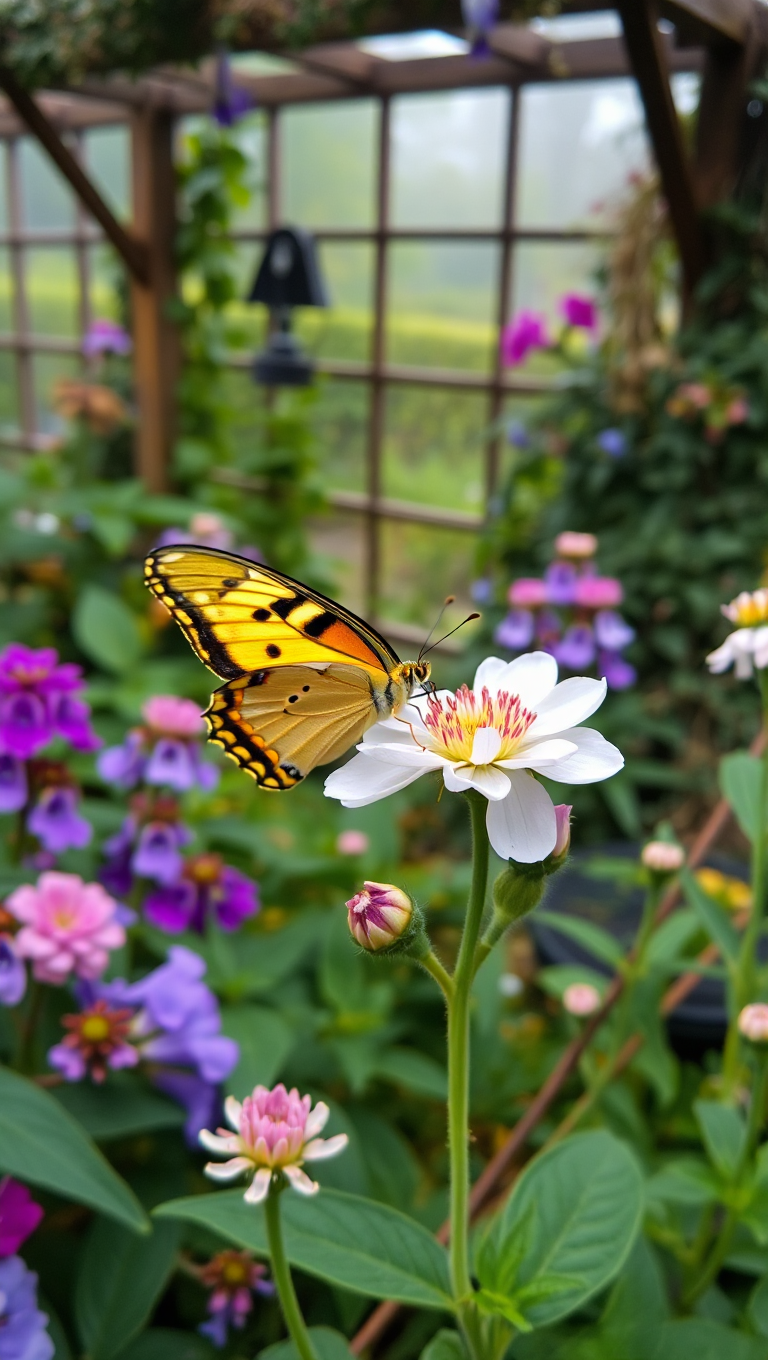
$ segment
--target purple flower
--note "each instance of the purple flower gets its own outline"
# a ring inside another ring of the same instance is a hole
[[[60,854],[70,848],[82,848],[90,842],[92,835],[92,826],[78,811],[76,790],[71,787],[50,787],[43,790],[27,821],[27,827],[40,841],[44,849],[55,855]]]
[[[598,645],[602,648],[611,651],[620,651],[631,643],[635,637],[635,632],[617,612],[605,609],[597,612],[594,618],[593,624]]]
[[[26,993],[27,977],[24,963],[17,953],[13,936],[3,932],[0,936],[0,1004],[9,1007],[17,1005]],[[2,1228],[2,1221],[0,1217],[0,1231]]]
[[[62,1041],[50,1049],[47,1056],[49,1063],[61,1073],[67,1081],[78,1082],[88,1074],[95,1083],[100,1084],[106,1079],[108,1069],[117,1070],[137,1065],[139,1058],[138,1050],[130,1041],[134,1011],[129,1006],[113,1010],[104,998],[98,998],[79,1013],[62,1016],[62,1023],[67,1031]]]
[[[226,1345],[229,1327],[242,1329],[252,1308],[254,1293],[270,1296],[275,1293],[274,1285],[264,1278],[266,1267],[254,1261],[249,1252],[226,1249],[212,1258],[200,1271],[200,1281],[210,1289],[208,1301],[209,1320],[197,1329],[219,1347]]]
[[[541,610],[536,617],[536,639],[538,644],[546,650],[551,650],[552,646],[560,637],[562,630],[559,617],[551,610]]]
[[[560,302],[560,309],[568,326],[594,331],[597,325],[597,309],[594,300],[587,296],[573,293],[564,295]]]
[[[527,428],[520,420],[512,420],[507,427],[507,438],[510,445],[519,449],[524,450],[530,447],[532,442]]]
[[[0,1360],[51,1360],[54,1354],[54,1344],[47,1332],[48,1317],[37,1308],[37,1275],[30,1271],[20,1257],[14,1255],[0,1261]]]
[[[42,1207],[32,1200],[27,1187],[8,1176],[0,1179],[0,1258],[4,1258],[15,1254],[22,1243],[38,1226],[44,1215]]]
[[[488,35],[497,21],[499,6],[498,0],[462,0],[462,15],[467,31],[467,38],[471,45],[470,55],[475,57],[488,55],[490,51],[488,43]]]
[[[106,782],[124,788],[132,788],[140,781],[144,766],[143,743],[143,734],[138,728],[127,733],[124,743],[120,746],[108,748],[100,753],[97,763],[97,769],[102,779]]]
[[[596,651],[593,631],[588,625],[576,624],[567,629],[561,640],[554,645],[553,652],[558,664],[569,670],[576,672],[581,672],[589,667],[594,660]]]
[[[104,780],[128,789],[142,781],[155,786],[168,786],[182,793],[195,786],[207,791],[214,787],[218,780],[218,769],[201,758],[200,747],[203,725],[199,707],[190,700],[173,696],[154,696],[142,707],[146,725],[129,731],[123,744],[103,751],[98,762],[99,773]]]
[[[82,346],[82,352],[86,358],[93,358],[106,353],[110,353],[124,356],[130,353],[133,347],[131,338],[127,331],[119,324],[108,319],[96,319],[91,324],[83,339]]]
[[[549,604],[557,606],[570,606],[575,602],[577,585],[577,573],[575,568],[570,562],[555,561],[547,568],[544,578],[546,589],[546,599]]]
[[[503,329],[501,340],[502,362],[507,366],[518,366],[524,361],[530,351],[534,349],[546,348],[549,344],[545,317],[528,311],[521,311],[513,321]]]
[[[236,85],[233,79],[231,62],[226,51],[220,51],[217,60],[215,79],[215,92],[213,112],[216,121],[220,127],[230,128],[253,106],[253,101],[248,91]]]
[[[632,686],[636,682],[637,676],[635,668],[624,659],[619,653],[606,650],[598,652],[598,674],[605,679],[610,689],[622,690]]]
[[[160,1070],[153,1078],[154,1086],[186,1108],[187,1114],[184,1129],[185,1139],[190,1147],[197,1149],[200,1131],[221,1123],[222,1102],[217,1086],[190,1072]]]
[[[217,854],[202,854],[189,858],[184,865],[183,874],[179,879],[149,894],[144,904],[145,916],[151,923],[170,933],[177,933],[189,929],[202,933],[209,917],[214,915],[221,929],[229,931],[237,930],[243,921],[259,910],[258,889],[257,884],[232,867],[224,865]]]
[[[78,750],[94,751],[101,743],[90,727],[88,707],[73,697],[83,686],[81,667],[71,664],[59,664],[57,651],[50,648],[34,651],[19,643],[10,643],[0,655],[0,752],[26,760],[56,736],[62,736]]]
[[[179,848],[189,839],[189,834],[181,824],[164,821],[147,822],[141,829],[131,860],[131,868],[137,876],[151,879],[162,884],[174,883],[181,872],[183,863]]]
[[[474,603],[479,604],[486,604],[491,601],[493,594],[493,588],[491,580],[487,578],[479,578],[472,582],[470,589],[470,594]]]
[[[511,610],[497,627],[494,633],[494,640],[502,646],[512,651],[524,651],[530,644],[533,638],[535,625],[533,615],[529,610],[521,609]]]
[[[24,764],[14,756],[6,754],[0,754],[0,813],[10,813],[18,811],[23,807],[27,800],[28,794],[28,782]]]
[[[597,441],[598,447],[609,456],[613,458],[621,458],[627,453],[627,441],[623,432],[617,428],[607,428],[598,434]]]

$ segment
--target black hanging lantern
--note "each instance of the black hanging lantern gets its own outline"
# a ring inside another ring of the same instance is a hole
[[[273,323],[267,346],[255,359],[253,372],[256,381],[267,386],[306,386],[312,381],[314,365],[291,332],[291,310],[300,306],[325,307],[329,305],[318,264],[314,237],[310,233],[297,228],[281,227],[271,233],[254,283],[247,300],[262,303],[269,307]]]

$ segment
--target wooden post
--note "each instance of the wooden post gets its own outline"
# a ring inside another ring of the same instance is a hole
[[[746,113],[750,83],[759,73],[765,59],[766,43],[765,23],[759,21],[764,17],[756,12],[746,30],[744,40],[741,44],[723,39],[710,44],[707,51],[697,122],[696,163],[696,183],[699,201],[702,207],[709,207],[728,198],[736,188],[745,148],[745,127],[750,121]]]
[[[161,491],[167,487],[169,466],[176,429],[176,391],[181,369],[181,352],[179,331],[166,315],[167,305],[176,294],[175,258],[176,196],[173,151],[173,121],[170,112],[145,105],[134,112],[131,123],[134,221],[135,234],[146,243],[148,255],[148,285],[132,277],[131,297],[134,346],[134,376],[139,415],[135,453],[137,473],[150,491]]]

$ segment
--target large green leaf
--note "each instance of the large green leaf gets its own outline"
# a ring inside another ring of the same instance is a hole
[[[420,1360],[466,1360],[466,1350],[458,1332],[442,1328],[431,1340],[421,1355]]]
[[[569,916],[544,910],[536,910],[536,920],[569,937],[595,957],[616,968],[623,959],[623,951],[617,940],[605,930],[591,922],[575,916]]]
[[[134,667],[142,656],[143,644],[136,619],[133,613],[120,597],[98,585],[88,585],[78,598],[72,620],[73,633],[80,646],[89,658],[105,669],[120,674]]]
[[[324,1188],[314,1199],[303,1199],[287,1191],[281,1201],[287,1255],[293,1264],[308,1273],[370,1297],[390,1299],[419,1306],[446,1309],[451,1307],[447,1254],[427,1230],[395,1209],[358,1196]],[[263,1210],[245,1204],[241,1190],[171,1200],[154,1211],[158,1216],[195,1222],[260,1256],[269,1256]]]
[[[27,1079],[0,1066],[0,1170],[24,1181],[50,1189],[67,1199],[83,1203],[139,1232],[146,1232],[149,1226],[145,1215],[129,1186],[120,1178],[78,1124],[51,1095]]]
[[[737,1171],[746,1136],[746,1123],[737,1108],[714,1101],[697,1100],[694,1104],[694,1113],[699,1124],[706,1149],[714,1165],[726,1179],[732,1179]]]
[[[760,793],[762,761],[745,751],[735,751],[722,758],[719,769],[719,779],[722,792],[733,811],[739,826],[749,840],[754,841],[760,831]]]
[[[139,1082],[129,1079],[124,1082],[111,1082],[101,1087],[86,1085],[67,1085],[57,1088],[54,1093],[56,1100],[83,1125],[88,1134],[96,1140],[105,1141],[138,1133],[183,1126],[185,1113],[181,1107],[158,1093],[148,1090]]]
[[[447,1099],[447,1075],[445,1069],[433,1059],[415,1049],[400,1047],[395,1047],[386,1050],[376,1059],[372,1074],[388,1081],[396,1086],[421,1096],[443,1101]]]
[[[702,1205],[716,1202],[720,1192],[720,1185],[713,1171],[703,1159],[689,1156],[673,1159],[646,1182],[646,1196],[650,1200],[687,1205]]]
[[[507,1205],[478,1251],[477,1274],[488,1295],[506,1298],[509,1306],[501,1315],[521,1314],[529,1326],[546,1326],[576,1309],[615,1277],[631,1249],[640,1224],[643,1204],[641,1171],[627,1147],[605,1130],[577,1134],[536,1157],[522,1174]]]
[[[288,973],[292,972],[315,945],[322,916],[305,911],[278,931],[240,934],[235,938],[217,931],[204,941],[194,936],[190,942],[192,947],[205,958],[208,968],[207,982],[229,1000],[238,1001],[265,991],[277,985]],[[158,935],[161,952],[167,950],[167,940]]]
[[[227,1080],[226,1090],[241,1099],[258,1084],[271,1087],[279,1075],[285,1059],[294,1042],[294,1033],[286,1022],[277,1012],[266,1007],[247,1005],[222,1007],[222,1032],[236,1040],[239,1047],[239,1061]]]
[[[215,1351],[211,1343],[202,1336],[193,1332],[185,1332],[163,1328],[150,1328],[137,1337],[119,1352],[119,1360],[210,1360],[220,1352]]]
[[[327,1327],[318,1326],[309,1328],[309,1334],[318,1360],[351,1360],[352,1353],[346,1340],[341,1334]],[[291,1340],[287,1340],[269,1346],[258,1354],[258,1360],[300,1360],[299,1353]]]
[[[680,880],[686,898],[713,942],[720,950],[726,962],[735,964],[739,954],[740,938],[738,933],[720,905],[706,893],[688,869],[681,871]]]
[[[151,1237],[140,1238],[106,1219],[98,1218],[91,1227],[81,1258],[75,1296],[75,1311],[81,1342],[90,1360],[111,1360],[140,1332],[164,1288],[175,1261],[180,1233],[179,1225],[170,1221],[155,1223]]]
[[[765,1360],[765,1342],[706,1318],[687,1318],[668,1321],[662,1324],[659,1342],[651,1360]]]

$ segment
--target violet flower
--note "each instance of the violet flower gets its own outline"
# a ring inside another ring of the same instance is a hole
[[[213,112],[216,121],[220,127],[230,128],[253,107],[253,101],[248,91],[236,85],[233,78],[231,61],[227,52],[222,50],[218,53],[215,76],[215,88]]]
[[[0,813],[13,813],[24,807],[28,796],[28,784],[26,771],[24,763],[14,756],[7,754],[0,754]]]
[[[95,319],[89,327],[82,341],[82,353],[87,358],[94,358],[107,353],[124,356],[130,354],[133,347],[131,338],[127,331],[119,324],[109,319]]]
[[[234,868],[223,864],[220,856],[208,853],[188,858],[178,879],[150,892],[145,901],[144,914],[151,923],[170,933],[192,930],[202,934],[209,918],[213,916],[222,930],[234,931],[249,917],[257,913],[260,907],[257,884]]]
[[[144,727],[131,730],[122,745],[103,751],[98,762],[99,772],[104,781],[129,789],[142,781],[150,785],[171,787],[180,793],[196,786],[207,791],[215,787],[218,780],[218,771],[215,766],[201,759],[200,740],[204,734],[202,717],[199,707],[192,701],[174,696],[153,696],[143,705]]]
[[[533,638],[535,625],[533,615],[529,610],[517,609],[511,611],[499,624],[494,632],[494,640],[506,649],[519,652],[525,651],[529,646]]]
[[[499,0],[461,0],[462,15],[467,32],[467,38],[471,46],[470,57],[482,57],[490,54],[488,36],[498,19]]]
[[[254,1261],[249,1252],[225,1249],[212,1258],[199,1272],[200,1280],[210,1291],[207,1306],[211,1318],[197,1329],[220,1349],[226,1344],[229,1328],[242,1329],[253,1305],[253,1293],[272,1297],[275,1291],[274,1285],[264,1278],[267,1267]]]
[[[599,610],[594,617],[595,636],[599,646],[610,651],[621,651],[635,639],[635,632],[617,612],[610,610]]]
[[[551,648],[559,665],[574,672],[581,673],[593,663],[596,653],[595,640],[592,628],[585,624],[575,624],[568,628],[561,639]]]
[[[192,834],[179,819],[179,809],[176,800],[168,796],[139,793],[131,800],[131,811],[118,832],[104,842],[104,851],[108,857],[99,874],[101,882],[117,896],[126,896],[132,889],[135,876],[147,878],[156,883],[167,884],[175,882],[181,873],[183,865],[181,850],[192,838]]]
[[[88,1073],[95,1083],[102,1084],[109,1068],[115,1070],[135,1066],[139,1061],[139,1052],[130,1042],[130,1025],[134,1012],[131,1007],[113,1008],[102,997],[79,1013],[62,1015],[62,1023],[68,1031],[61,1042],[49,1049],[48,1062],[61,1073],[66,1081],[78,1082]]]
[[[617,428],[608,428],[599,433],[596,441],[599,448],[610,457],[617,459],[624,457],[627,451],[627,441],[623,432]]]
[[[575,603],[577,595],[577,573],[575,568],[570,562],[554,561],[547,569],[544,577],[547,601],[550,605],[561,606],[569,606]]]
[[[22,1244],[38,1226],[44,1215],[43,1208],[32,1199],[26,1186],[8,1176],[0,1178],[0,1259],[14,1255]]]
[[[550,344],[544,316],[523,310],[502,330],[501,345],[502,362],[509,367],[521,365],[531,350],[547,348]]]
[[[616,690],[622,690],[630,687],[636,682],[637,676],[636,669],[617,652],[605,650],[599,652],[597,664],[598,674],[605,679],[609,688]]]
[[[93,827],[78,811],[76,790],[71,787],[51,787],[43,790],[27,820],[27,829],[37,837],[45,850],[56,856],[71,848],[82,848],[91,842]]]
[[[23,961],[16,949],[13,935],[0,932],[0,1004],[9,1007],[17,1005],[22,999],[26,990],[27,980],[26,969]]]
[[[37,1275],[29,1270],[20,1256],[12,1255],[0,1261],[0,1360],[51,1360],[56,1349],[47,1331],[48,1316],[37,1308]]]
[[[0,655],[0,752],[27,760],[56,736],[61,736],[78,750],[93,751],[102,744],[91,728],[88,707],[75,696],[84,686],[81,668],[71,663],[60,664],[57,652],[51,648],[32,650],[20,643],[10,643]]]
[[[567,326],[593,331],[596,329],[598,317],[596,304],[591,297],[573,293],[564,295],[560,302],[560,308]]]

